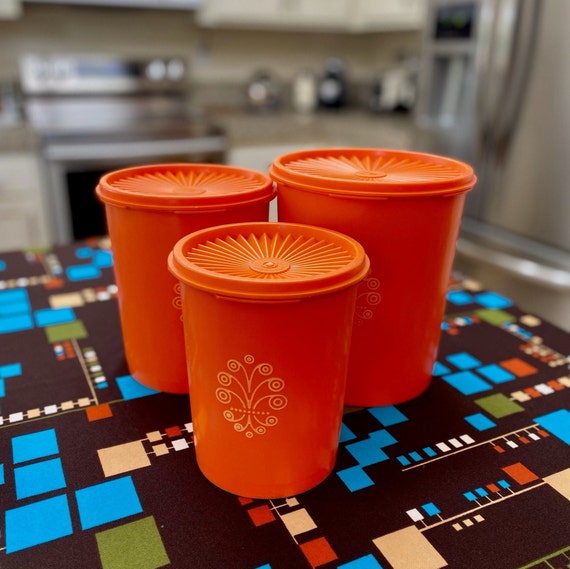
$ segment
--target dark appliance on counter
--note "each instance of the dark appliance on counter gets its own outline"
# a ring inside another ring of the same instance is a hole
[[[570,128],[570,35],[567,28],[570,21],[570,3],[566,0],[480,0],[474,1],[430,0],[421,54],[421,71],[416,112],[417,136],[416,149],[455,157],[472,164],[478,176],[477,186],[467,197],[456,258],[456,267],[514,298],[519,305],[570,330]]]
[[[182,162],[225,163],[228,140],[224,131],[191,107],[186,62],[178,57],[139,60],[103,55],[61,55],[53,56],[27,55],[20,61],[20,78],[25,116],[39,138],[41,157],[45,172],[53,243],[64,243],[91,236],[106,234],[104,209],[93,192],[100,177],[108,171],[135,165]]]

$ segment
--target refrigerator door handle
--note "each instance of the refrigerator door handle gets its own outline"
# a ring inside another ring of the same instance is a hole
[[[503,0],[499,3],[493,41],[496,46],[495,73],[491,79],[492,83],[487,88],[497,87],[488,117],[495,129],[494,144],[498,163],[503,162],[510,148],[510,141],[518,124],[536,47],[540,14],[540,2],[536,0]]]
[[[465,238],[461,237],[457,241],[457,252],[470,259],[486,263],[499,268],[518,277],[546,288],[564,292],[570,292],[570,271],[550,266],[492,248]]]

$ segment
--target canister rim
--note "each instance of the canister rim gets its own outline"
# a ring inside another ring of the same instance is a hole
[[[476,177],[471,166],[459,160],[428,153],[377,148],[330,148],[303,150],[284,154],[275,158],[269,170],[270,177],[278,183],[310,192],[331,194],[340,196],[376,199],[437,196],[458,194],[472,189],[476,182]]]
[[[246,204],[257,201],[270,201],[276,195],[272,180],[264,173],[245,168],[218,164],[186,163],[172,163],[136,166],[113,171],[102,176],[96,189],[97,195],[104,203],[117,206],[156,210],[197,211]]]
[[[267,222],[253,222],[222,225],[193,232],[178,241],[169,256],[168,265],[170,272],[183,283],[213,294],[239,299],[266,301],[294,300],[336,292],[358,283],[369,273],[370,263],[362,245],[349,236],[325,228],[293,223]]]

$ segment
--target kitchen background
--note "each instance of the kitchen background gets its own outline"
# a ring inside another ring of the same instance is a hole
[[[137,162],[185,159],[220,161],[264,171],[276,155],[298,148],[337,146],[356,146],[418,149],[459,156],[484,172],[476,149],[481,133],[461,120],[466,116],[478,121],[475,104],[466,93],[477,88],[474,73],[481,65],[479,30],[485,30],[481,19],[501,20],[488,12],[489,1],[463,2],[432,0],[254,0],[71,0],[2,0],[0,8],[0,251],[55,243],[83,237],[74,224],[85,229],[97,206],[85,198],[101,172]],[[535,235],[516,246],[503,240],[495,256],[489,254],[488,236],[496,233],[496,221],[480,230],[481,211],[475,206],[482,189],[469,206],[471,213],[459,242],[456,267],[515,299],[523,307],[570,330],[570,238],[554,243]],[[42,79],[38,63],[35,91],[23,84],[21,61],[26,53],[47,57],[58,55],[108,55],[107,61],[153,63],[158,75],[166,68],[179,71],[178,60],[187,64],[175,81],[137,82],[131,92],[113,92],[113,81],[106,81],[111,92],[76,93],[65,84],[60,93]],[[468,12],[450,17],[461,33],[447,42],[442,53],[433,31],[438,6],[467,6]],[[564,196],[555,222],[559,225],[568,220],[568,176],[547,180]],[[547,35],[565,19],[551,10],[543,19]],[[464,101],[450,114],[440,113],[440,100],[450,101]],[[504,13],[513,12],[517,0],[499,0]],[[567,143],[570,127],[565,116],[560,143]],[[536,57],[552,59],[554,53],[543,46]],[[89,206],[82,211],[72,204],[75,195]],[[447,57],[454,46],[460,45],[461,57]],[[472,133],[473,146],[456,133]],[[476,44],[460,34],[465,32],[478,39]],[[504,37],[500,36],[501,53],[505,60]],[[505,83],[511,79],[504,75],[494,80]],[[515,195],[509,198],[517,205],[521,200]],[[568,84],[562,90],[568,100]],[[525,221],[530,228],[536,219]]]

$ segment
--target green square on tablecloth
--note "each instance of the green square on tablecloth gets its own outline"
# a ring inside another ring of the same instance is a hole
[[[78,320],[78,321],[45,327],[45,331],[49,342],[52,343],[75,339],[82,339],[87,337],[87,331],[82,321]]]
[[[165,549],[154,518],[151,516],[129,523],[96,534],[96,538],[103,569],[156,569],[168,565],[170,561]]]
[[[505,311],[496,309],[481,309],[475,311],[475,314],[482,320],[492,325],[499,326],[506,323],[516,321],[516,317],[513,315]]]
[[[502,418],[525,410],[524,408],[515,402],[511,400],[505,395],[501,393],[492,395],[475,400],[475,403],[495,418]]]

